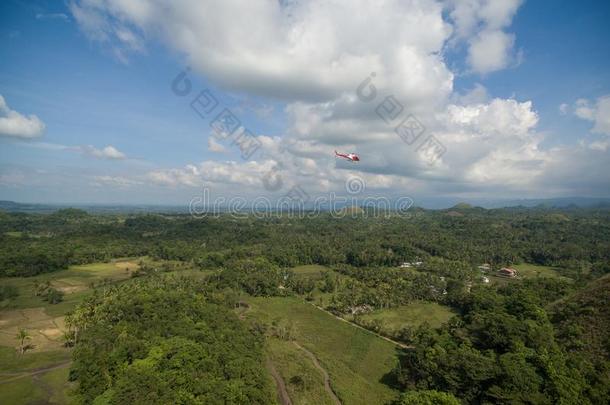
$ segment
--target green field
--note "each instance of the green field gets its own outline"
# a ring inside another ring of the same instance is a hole
[[[304,354],[301,350],[290,341],[286,341],[275,338],[269,338],[267,342],[267,352],[269,357],[280,374],[285,383],[289,395],[294,405],[313,405],[334,404],[331,397],[324,389],[324,378],[322,372],[316,369],[312,363]]]
[[[328,271],[332,271],[327,267],[319,265],[304,265],[300,266],[292,267],[292,271],[294,271],[295,275],[314,277],[319,278],[323,272]]]
[[[22,237],[23,233],[24,232],[16,231],[7,231],[9,232],[4,232],[4,235],[12,237],[16,237],[18,238]]]
[[[275,320],[292,324],[296,341],[315,355],[321,364],[329,373],[331,386],[344,404],[369,404],[384,403],[395,398],[398,393],[382,382],[390,380],[389,374],[397,364],[397,350],[396,346],[366,331],[357,328],[349,323],[338,320],[332,316],[297,298],[289,297],[285,298],[247,298],[252,309],[245,315],[269,325]],[[308,360],[303,353],[303,359]]]
[[[129,278],[131,272],[138,267],[134,261],[117,261],[106,263],[100,263],[72,266],[68,269],[56,272],[43,274],[31,277],[9,277],[0,279],[4,285],[14,285],[19,291],[19,296],[10,302],[10,308],[14,309],[25,308],[31,308],[48,305],[39,297],[35,296],[35,284],[50,281],[52,286],[64,293],[64,302],[55,306],[48,306],[56,313],[64,313],[71,309],[80,302],[92,283],[98,283],[104,281],[115,282]]]
[[[61,350],[63,343],[63,334],[65,330],[64,315],[78,305],[91,291],[91,287],[102,282],[110,283],[117,282],[129,278],[132,271],[137,268],[137,263],[129,261],[119,261],[115,262],[73,266],[66,270],[29,277],[12,277],[0,279],[4,285],[11,285],[17,288],[19,295],[7,302],[3,302],[0,312],[0,346],[9,347],[13,350],[19,344],[15,336],[20,329],[26,329],[31,337],[28,342],[31,346],[29,352],[35,353],[53,350]],[[56,304],[50,304],[44,301],[41,296],[36,296],[36,284],[49,281],[54,288],[63,292],[63,301]]]
[[[8,405],[39,402],[43,403],[51,403],[64,404],[69,403],[68,392],[71,386],[67,379],[71,354],[68,350],[58,350],[33,352],[27,352],[23,355],[19,354],[11,347],[0,346],[0,403]]]
[[[68,393],[70,386],[67,380],[71,352],[63,347],[64,315],[80,303],[91,291],[91,286],[101,282],[114,283],[127,279],[138,266],[135,261],[119,260],[114,262],[72,266],[67,270],[30,277],[16,277],[4,278],[0,280],[4,285],[12,285],[18,289],[19,295],[9,302],[4,302],[0,315],[0,404],[45,403],[70,403]],[[64,293],[64,301],[51,305],[35,295],[35,284],[50,281],[52,286]],[[26,341],[30,348],[22,355],[18,353],[19,342],[15,337],[20,329],[26,329],[31,338]]]
[[[436,303],[428,302],[414,302],[407,305],[394,308],[378,310],[362,315],[362,319],[366,321],[378,320],[382,322],[383,329],[391,331],[397,331],[406,326],[419,326],[425,321],[432,327],[438,327],[448,320],[455,314],[450,308]]]
[[[56,404],[69,404],[75,402],[70,396],[71,385],[68,381],[69,366],[67,365],[58,368],[32,375],[23,376],[16,380],[5,383],[0,382],[0,401],[6,405],[15,405],[27,403]]]
[[[532,277],[542,277],[557,278],[568,279],[567,277],[561,276],[559,272],[560,270],[556,268],[548,266],[544,266],[524,263],[512,266],[514,268],[519,271],[519,276],[527,278]]]

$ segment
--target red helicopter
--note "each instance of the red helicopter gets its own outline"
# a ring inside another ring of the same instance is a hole
[[[346,154],[338,153],[335,149],[335,156],[343,158],[351,162],[355,162],[360,161],[360,160],[359,156],[354,153],[350,153]]]

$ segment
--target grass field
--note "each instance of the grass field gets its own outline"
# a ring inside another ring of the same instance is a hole
[[[54,311],[63,314],[80,302],[92,283],[98,283],[104,280],[111,282],[121,281],[130,277],[131,272],[138,267],[135,261],[117,261],[115,262],[72,266],[68,269],[51,273],[47,273],[32,277],[9,277],[0,279],[4,285],[14,285],[19,291],[19,296],[10,303],[10,309],[44,307],[48,304],[39,297],[35,296],[35,284],[50,281],[52,286],[65,293],[63,303],[48,307]]]
[[[428,302],[415,302],[395,308],[378,310],[362,315],[362,319],[366,321],[371,321],[375,319],[382,321],[384,329],[391,331],[396,331],[405,326],[419,326],[425,321],[432,327],[438,327],[442,324],[447,321],[455,314],[450,308],[436,303]]]
[[[104,280],[108,282],[116,282],[126,279],[137,266],[134,262],[120,261],[119,262],[101,263],[78,266],[72,266],[66,270],[26,278],[22,277],[3,278],[1,283],[15,286],[20,294],[13,300],[4,304],[5,308],[0,311],[0,346],[15,348],[19,344],[15,337],[20,329],[26,329],[32,338],[27,343],[31,345],[30,352],[36,352],[61,349],[63,342],[63,334],[65,330],[64,315],[78,305],[91,291],[91,286]],[[35,284],[50,281],[52,286],[64,293],[64,299],[61,303],[50,305],[35,294]]]
[[[558,269],[551,267],[524,263],[522,264],[511,266],[518,270],[520,276],[525,278],[536,277],[541,277],[558,278],[569,279],[566,277],[564,277],[559,274]]]
[[[70,404],[76,402],[70,396],[71,384],[68,380],[69,367],[66,365],[45,372],[31,375],[27,375],[15,380],[5,383],[0,382],[0,400],[3,405],[15,405],[39,403],[42,404]]]
[[[304,265],[300,266],[292,267],[292,271],[294,271],[295,275],[312,277],[317,278],[321,278],[321,274],[326,271],[330,271],[330,269],[324,266],[318,265]]]
[[[0,403],[8,405],[30,403],[69,404],[70,400],[68,394],[72,384],[68,382],[69,362],[72,356],[68,350],[58,350],[34,352],[27,352],[23,355],[19,354],[11,347],[0,346]]]
[[[70,360],[72,354],[67,350],[55,350],[35,352],[27,352],[23,355],[19,354],[17,351],[10,347],[0,346],[0,383],[17,375],[34,371],[49,366],[49,364],[59,364]]]
[[[74,266],[62,271],[24,278],[20,277],[2,278],[0,282],[17,287],[19,296],[7,303],[3,303],[4,309],[0,310],[0,404],[47,403],[67,404],[71,401],[68,394],[70,387],[67,378],[71,353],[63,347],[63,334],[65,330],[64,315],[78,305],[91,291],[92,285],[102,282],[114,283],[127,279],[138,266],[134,260],[118,260],[113,262]],[[64,300],[60,303],[51,305],[35,295],[35,284],[50,281],[52,286],[64,293]],[[26,329],[31,338],[26,341],[30,348],[22,355],[18,353],[19,341],[15,338],[20,329]]]
[[[274,364],[284,381],[289,395],[294,405],[313,405],[334,404],[331,397],[324,389],[324,378],[321,371],[317,370],[310,360],[306,357],[302,351],[291,342],[273,338],[267,340],[267,351],[268,355]]]
[[[314,354],[329,374],[332,388],[344,404],[371,404],[384,403],[395,398],[398,393],[383,381],[391,381],[389,375],[397,363],[397,348],[393,344],[355,327],[348,323],[340,321],[295,297],[279,298],[247,298],[252,308],[246,316],[270,324],[275,320],[293,323],[296,341]],[[291,352],[283,356],[295,355],[299,352]],[[304,354],[303,361],[307,360]]]
[[[24,232],[16,231],[7,231],[9,232],[4,232],[4,235],[8,236],[13,237],[19,238],[22,237],[23,233]]]

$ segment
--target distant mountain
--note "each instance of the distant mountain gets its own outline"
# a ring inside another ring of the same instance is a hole
[[[415,205],[426,209],[450,209],[457,210],[482,208],[493,209],[514,207],[537,208],[610,208],[610,198],[582,197],[543,198],[505,199],[461,198],[439,197],[422,197],[412,196]]]
[[[472,209],[473,207],[472,205],[464,202],[460,202],[452,207],[451,208],[455,210],[461,210],[468,209]]]
[[[128,205],[118,204],[114,205],[110,204],[51,204],[21,203],[10,201],[0,201],[0,211],[13,212],[40,213],[52,213],[61,210],[66,210],[73,209],[85,211],[91,213],[149,213],[188,213],[188,206],[158,205]]]
[[[537,199],[494,200],[484,199],[460,200],[453,198],[437,197],[439,198],[413,198],[415,205],[409,210],[423,209],[444,210],[449,209],[455,211],[491,209],[518,207],[529,208],[559,208],[563,209],[578,208],[595,208],[610,209],[610,198],[567,197],[563,198]],[[14,212],[48,213],[67,208],[76,208],[92,213],[189,213],[188,204],[180,205],[127,204],[54,204],[32,203],[22,203],[4,200],[0,202],[0,211]],[[320,206],[322,212],[330,208],[326,206]],[[350,206],[338,204],[340,208],[348,208]],[[225,210],[221,206],[220,211]]]
[[[63,207],[60,206],[44,204],[20,203],[15,202],[11,201],[6,201],[2,200],[4,201],[0,201],[0,210],[8,212],[27,212],[40,213],[44,212],[48,213],[53,212]]]
[[[490,200],[484,200],[476,202],[476,204],[485,208],[523,207],[534,208],[592,208],[596,207],[603,208],[610,208],[610,198],[578,197],[563,197],[562,198],[536,199]]]

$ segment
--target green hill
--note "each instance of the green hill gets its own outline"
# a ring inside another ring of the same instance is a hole
[[[467,203],[461,202],[452,207],[452,209],[472,209],[473,207],[473,206]]]
[[[610,359],[610,313],[608,302],[610,295],[610,275],[606,275],[592,282],[587,286],[566,299],[553,304],[551,309],[552,319],[558,332],[558,340],[569,349],[582,352],[592,358],[602,358],[606,360]]]

